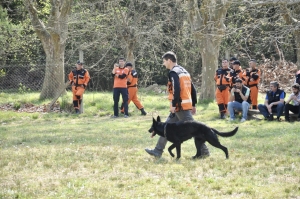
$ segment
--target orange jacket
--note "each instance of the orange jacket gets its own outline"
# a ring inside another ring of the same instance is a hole
[[[129,69],[125,67],[123,68],[119,68],[118,66],[115,70],[115,74],[113,74],[114,78],[114,84],[113,88],[127,88],[127,78],[129,71]]]
[[[241,67],[240,66],[238,70],[232,70],[229,74],[231,82],[231,88],[234,84],[235,86],[235,80],[238,78],[242,80],[243,76],[243,71]]]
[[[135,70],[130,70],[129,73],[127,80],[127,84],[128,88],[131,87],[137,87],[138,78],[137,73]]]
[[[257,86],[260,80],[261,73],[260,69],[254,69],[254,70],[250,72],[247,69],[243,74],[243,78],[242,78],[244,85],[248,87]]]
[[[232,72],[232,70],[228,68],[229,69],[225,69],[219,68],[218,71],[217,69],[214,77],[214,81],[215,80],[217,85],[219,86],[220,85],[225,85],[229,86],[231,83],[230,72]]]
[[[79,86],[84,85],[82,86],[86,87],[90,79],[90,76],[87,70],[85,69],[78,70],[74,69],[76,70],[71,71],[68,76],[69,78],[69,80],[72,84],[73,82],[75,86]]]

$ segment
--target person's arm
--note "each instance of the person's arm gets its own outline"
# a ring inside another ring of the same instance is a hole
[[[176,107],[176,104],[178,104],[180,100],[180,84],[178,75],[177,75],[175,71],[174,73],[173,71],[169,73],[169,76],[173,86],[173,94],[172,107]]]
[[[292,96],[291,94],[286,102],[287,105],[292,99]]]
[[[191,83],[191,93],[192,101],[192,105],[194,108],[196,103],[197,105],[197,94],[196,89],[193,83]]]
[[[230,98],[230,102],[231,102],[235,101],[235,97],[234,94],[235,88],[233,88],[231,89]]]
[[[68,76],[70,83],[71,85],[73,82],[73,77],[74,79],[73,74],[73,72],[71,71]]]
[[[85,76],[85,80],[83,86],[84,84],[84,87],[85,89],[90,79],[90,76],[88,71],[86,69]]]
[[[280,96],[280,100],[276,102],[273,102],[269,105],[273,106],[274,105],[278,105],[280,103],[284,103],[284,92],[281,92]]]
[[[250,89],[248,87],[247,90],[244,96],[241,90],[240,91],[240,95],[243,100],[243,101],[247,101],[250,93]]]

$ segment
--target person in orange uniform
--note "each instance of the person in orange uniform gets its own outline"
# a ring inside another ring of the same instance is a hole
[[[128,102],[128,106],[132,100],[133,102],[138,109],[140,110],[142,115],[146,115],[147,114],[144,109],[144,107],[138,99],[137,94],[138,90],[137,85],[138,79],[138,75],[136,71],[132,69],[132,64],[131,62],[127,62],[125,65],[129,70],[129,74],[127,80],[127,85],[129,97]],[[123,101],[121,108],[121,113],[124,113],[124,103]]]
[[[258,85],[260,81],[261,72],[260,69],[257,69],[257,63],[255,59],[251,59],[249,62],[249,64],[250,68],[246,70],[243,74],[242,81],[243,79],[243,83],[246,87],[250,88],[251,94],[250,93],[250,98],[252,102],[252,109],[258,109]]]
[[[229,67],[228,69],[229,63],[227,59],[223,59],[222,62],[222,68],[217,69],[214,78],[216,82],[217,88],[215,94],[217,103],[219,108],[220,116],[221,119],[225,119],[225,114],[227,110],[227,106],[229,101],[229,90],[231,82],[230,73],[232,71]]]
[[[76,68],[70,72],[68,76],[69,78],[69,80],[72,86],[73,100],[73,104],[76,114],[78,114],[81,112],[79,111],[82,98],[83,94],[85,90],[90,79],[90,76],[87,70],[83,68],[83,63],[79,61],[77,61]]]
[[[235,84],[235,80],[238,79],[242,79],[243,75],[243,71],[241,67],[241,64],[239,60],[235,60],[232,64],[233,69],[230,73],[230,78],[231,82],[230,89],[232,89]]]
[[[196,114],[197,93],[195,87],[192,82],[190,75],[186,69],[181,66],[177,64],[177,57],[175,53],[170,51],[165,53],[162,57],[163,61],[163,65],[169,70],[168,81],[168,87],[169,94],[168,99],[171,100],[170,113],[165,123],[172,123],[180,121],[190,121],[194,120],[192,115]],[[156,157],[161,157],[167,142],[167,139],[164,137],[159,137],[155,149],[150,149],[146,148],[145,151],[149,154]],[[197,149],[197,154],[192,158],[198,158],[202,157],[209,156],[209,151],[206,145],[198,139],[194,139],[195,145]]]
[[[123,58],[119,58],[119,65],[118,67],[115,63],[114,68],[112,71],[112,75],[114,78],[113,92],[114,108],[114,115],[111,117],[116,118],[117,118],[119,113],[118,106],[120,95],[122,95],[122,99],[124,103],[124,117],[127,118],[128,116],[128,95],[127,82],[127,78],[129,73],[129,69],[125,67],[125,59]]]

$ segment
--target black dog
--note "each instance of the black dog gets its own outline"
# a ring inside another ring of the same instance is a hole
[[[220,132],[215,129],[211,128],[204,124],[200,122],[194,121],[190,121],[171,123],[165,123],[160,121],[159,115],[156,122],[153,117],[153,123],[151,127],[148,131],[152,133],[152,137],[157,134],[165,138],[169,141],[173,143],[168,149],[171,156],[174,157],[172,151],[176,146],[177,158],[178,160],[181,156],[181,144],[185,141],[194,137],[195,139],[195,143],[197,150],[197,154],[193,158],[201,157],[201,145],[207,141],[214,147],[222,149],[226,155],[226,158],[228,158],[228,149],[220,144],[217,135],[224,137],[229,137],[235,135],[239,127],[236,127],[233,131],[229,132]]]

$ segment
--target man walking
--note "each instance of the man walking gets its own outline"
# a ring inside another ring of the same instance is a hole
[[[234,110],[241,111],[242,111],[242,118],[240,122],[245,122],[247,119],[248,110],[250,106],[251,102],[249,95],[250,95],[250,89],[242,84],[242,80],[238,78],[238,79],[235,80],[235,85],[231,90],[231,96],[230,101],[228,104],[228,108],[230,115],[230,121],[236,120],[235,119],[235,114]]]
[[[181,66],[177,64],[177,58],[175,53],[169,51],[162,56],[163,60],[163,64],[166,68],[170,70],[168,77],[170,83],[169,86],[173,87],[168,90],[173,91],[170,109],[170,114],[166,121],[168,123],[173,123],[179,121],[189,121],[193,120],[193,116],[196,112],[195,104],[197,103],[197,99],[196,90],[191,80],[190,74]],[[154,149],[145,149],[147,153],[156,157],[161,157],[162,154],[168,140],[164,137],[160,137]],[[201,143],[201,140],[194,139],[197,150],[197,154],[192,158],[197,158],[207,156],[209,156],[209,153],[208,149],[204,143]]]
[[[90,79],[90,76],[87,70],[83,68],[83,63],[79,61],[77,61],[76,68],[70,72],[68,76],[70,83],[72,86],[73,100],[73,104],[75,111],[76,115],[80,113],[80,107],[82,100],[83,94],[85,90]]]

